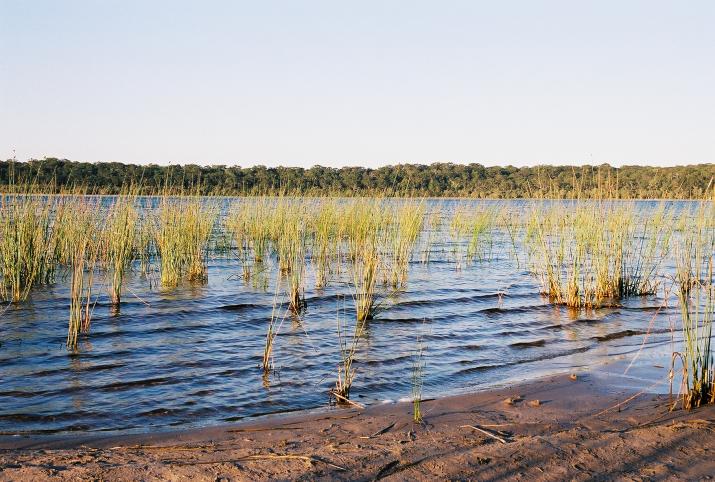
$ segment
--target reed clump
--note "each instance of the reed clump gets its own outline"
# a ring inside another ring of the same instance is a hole
[[[317,206],[315,213],[311,220],[312,239],[311,248],[311,261],[314,268],[315,284],[315,289],[322,289],[328,284],[328,280],[330,273],[331,260],[336,256],[337,246],[339,208],[334,201],[328,201]]]
[[[0,294],[4,300],[15,302],[26,300],[33,286],[52,282],[55,274],[57,241],[52,200],[45,197],[19,194],[0,197],[0,255],[2,259],[0,266],[0,274],[2,278],[0,285]]]
[[[496,210],[489,206],[482,206],[470,208],[461,206],[455,210],[449,226],[452,244],[452,250],[457,270],[462,269],[464,265],[477,261],[484,261],[490,257],[492,245],[492,232],[495,222]]]
[[[70,307],[67,345],[68,349],[77,349],[79,334],[89,332],[94,305],[93,296],[93,287],[96,268],[98,264],[101,250],[101,221],[98,205],[86,198],[76,198],[65,201],[58,221],[61,227],[62,236],[65,243],[65,251],[62,256],[67,262],[71,274],[70,291]]]
[[[556,303],[576,308],[595,308],[629,296],[653,294],[658,286],[657,276],[659,267],[669,251],[673,223],[671,215],[663,209],[645,213],[638,213],[633,204],[610,201],[588,201],[569,204],[565,202],[555,202],[535,204],[526,228],[527,251],[532,264],[531,268],[541,283],[542,293]]]
[[[350,390],[353,384],[356,374],[356,370],[354,366],[354,362],[359,343],[364,329],[364,324],[356,321],[352,333],[348,335],[349,329],[346,322],[342,319],[338,310],[337,323],[337,332],[340,358],[337,369],[337,380],[334,388],[330,390],[330,393],[339,403],[348,401],[350,397]]]
[[[380,247],[381,243],[384,239],[384,231],[380,229],[382,218],[381,203],[375,202],[358,203],[351,210],[351,222],[347,227],[349,251],[352,266],[354,297],[357,321],[362,322],[373,318],[379,306],[376,290],[382,258]]]
[[[264,260],[270,253],[270,247],[271,231],[273,224],[271,217],[272,213],[272,204],[269,198],[260,197],[241,201],[232,207],[226,221],[226,226],[233,238],[241,268],[243,281],[248,281],[256,270],[263,264]]]
[[[429,264],[431,259],[433,246],[436,239],[437,239],[441,232],[443,220],[441,214],[443,207],[441,207],[431,211],[427,216],[425,221],[426,231],[422,244],[420,260],[422,264]]]
[[[279,270],[281,275],[287,282],[289,302],[289,309],[296,314],[300,314],[305,306],[304,291],[304,286],[307,240],[307,235],[305,217],[302,205],[295,203],[280,203],[276,209],[274,232],[276,249],[279,262]]]
[[[135,200],[133,196],[118,196],[114,201],[107,213],[105,228],[102,233],[104,245],[103,253],[108,275],[108,286],[111,304],[116,308],[120,305],[121,299],[123,282],[126,271],[134,257],[134,251],[136,247],[139,216],[135,206]]]
[[[715,403],[715,369],[711,344],[712,327],[715,316],[715,202],[705,201],[699,207],[687,229],[678,240],[676,251],[676,290],[680,307],[683,342],[682,350],[673,354],[672,374],[676,359],[680,359],[682,366],[682,404],[685,409],[692,409],[702,405]]]
[[[396,289],[404,286],[407,280],[409,265],[416,242],[423,228],[425,212],[424,202],[417,202],[405,201],[394,210],[393,220],[388,226],[389,255],[390,259],[389,268],[389,283]]]
[[[217,211],[214,206],[208,205],[200,198],[171,198],[165,195],[160,202],[154,225],[154,241],[160,260],[161,284],[166,287],[176,287],[181,279],[185,278],[191,281],[205,282],[207,278],[207,264],[209,242],[217,217]]]

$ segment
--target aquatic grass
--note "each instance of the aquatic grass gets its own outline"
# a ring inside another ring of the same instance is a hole
[[[63,212],[62,223],[63,234],[66,240],[68,249],[66,256],[69,262],[69,268],[71,273],[69,319],[67,341],[67,349],[76,350],[78,343],[79,333],[89,333],[94,303],[92,299],[95,270],[99,261],[101,246],[101,220],[98,207],[94,202],[81,198],[68,201]]]
[[[542,292],[554,302],[576,308],[594,308],[625,297],[652,294],[657,288],[658,269],[668,252],[672,230],[672,215],[663,209],[648,212],[638,213],[632,203],[605,201],[574,202],[570,205],[557,201],[537,203],[533,206],[526,228],[526,243],[532,271],[541,282]]]
[[[390,261],[389,266],[389,281],[394,289],[403,287],[407,279],[409,264],[415,244],[423,228],[425,207],[423,201],[415,202],[407,201],[398,206],[391,215],[393,220],[384,220],[389,223],[389,232],[388,236]]]
[[[348,336],[349,327],[345,321],[340,315],[340,310],[338,308],[336,318],[338,343],[340,358],[337,369],[337,380],[334,388],[330,390],[330,394],[336,398],[339,403],[344,402],[348,402],[350,398],[350,390],[353,384],[356,374],[356,370],[354,366],[354,362],[359,342],[363,334],[364,324],[356,322],[352,330],[352,334]]]
[[[685,409],[692,409],[702,405],[715,403],[715,369],[711,344],[713,322],[715,318],[715,278],[714,274],[715,254],[715,203],[705,200],[695,213],[693,221],[679,239],[676,250],[676,292],[679,300],[683,338],[682,351],[673,353],[673,363],[671,367],[671,381],[676,359],[680,359],[682,366],[682,404]]]
[[[268,324],[265,341],[261,365],[263,372],[265,378],[273,368],[273,354],[274,342],[282,324],[286,317],[287,311],[279,320],[278,313],[280,305],[278,301],[278,290],[276,290],[273,301],[273,305],[270,319]]]
[[[272,208],[270,200],[264,196],[250,199],[244,199],[231,206],[226,221],[226,226],[233,238],[241,268],[243,281],[248,281],[256,270],[262,269],[263,263],[269,252],[272,225],[273,221],[271,220]]]
[[[300,314],[305,307],[304,291],[306,244],[306,235],[305,226],[302,220],[298,215],[284,225],[284,229],[279,240],[279,249],[280,257],[284,262],[285,268],[281,272],[286,279],[288,285],[289,307],[294,314]]]
[[[233,240],[233,244],[236,249],[236,255],[241,267],[241,277],[246,283],[251,277],[252,273],[251,250],[250,240],[247,229],[246,217],[244,214],[244,209],[239,203],[238,207],[235,203],[229,209],[229,213],[225,220],[225,225],[226,229],[230,234]]]
[[[150,216],[145,213],[147,206],[140,206],[142,216],[138,216],[137,220],[136,233],[134,238],[133,255],[139,262],[139,271],[145,275],[149,273],[151,261],[156,254],[154,242],[154,233],[155,229]]]
[[[315,289],[323,289],[328,283],[328,279],[330,272],[330,264],[336,250],[337,226],[337,218],[339,211],[334,201],[328,201],[315,206],[315,213],[311,220],[312,239],[311,260],[314,267],[315,285]]]
[[[378,307],[376,292],[378,274],[378,270],[380,263],[380,256],[378,248],[377,234],[374,234],[368,238],[363,240],[360,245],[356,246],[354,252],[355,258],[352,264],[353,272],[353,294],[356,311],[357,321],[361,322],[372,319],[375,315]]]
[[[181,197],[170,197],[166,195],[161,199],[158,211],[155,215],[154,230],[154,242],[159,256],[161,284],[166,287],[176,287],[181,279],[185,278],[191,281],[205,282],[207,278],[207,264],[209,242],[218,214],[214,206],[206,204],[202,198],[196,197],[187,198]]]
[[[467,264],[476,261],[484,261],[490,257],[492,242],[492,230],[494,226],[495,214],[494,208],[487,206],[470,207],[458,206],[453,213],[449,228],[452,245],[452,251],[456,269],[461,270]]]
[[[413,356],[411,384],[411,391],[413,410],[413,421],[416,423],[423,423],[423,416],[421,408],[423,385],[425,365],[424,354],[424,345],[418,336],[417,343],[417,348]]]
[[[2,259],[0,266],[0,274],[3,278],[0,282],[0,294],[4,299],[14,302],[25,300],[35,285],[50,283],[54,277],[56,262],[56,233],[53,222],[52,200],[46,197],[18,194],[0,196],[0,255]]]
[[[424,239],[421,250],[422,255],[421,255],[420,260],[422,264],[427,264],[431,261],[432,251],[435,239],[441,231],[443,222],[441,212],[444,206],[440,206],[440,208],[434,209],[427,215],[427,219],[425,221],[425,226],[428,228],[425,231]]]
[[[472,262],[476,260],[483,261],[487,259],[491,256],[492,242],[492,231],[495,220],[496,210],[490,207],[473,211],[467,219],[467,225],[469,236],[469,241],[466,252],[466,258],[467,262]]]
[[[305,213],[305,206],[299,202],[293,202],[283,199],[279,199],[272,212],[271,221],[271,237],[278,259],[279,277],[286,280],[287,285],[290,310],[295,314],[299,314],[305,306],[304,297],[304,283],[306,264],[307,236],[307,225]]]
[[[124,275],[133,258],[136,240],[139,215],[135,207],[135,196],[118,196],[108,210],[105,227],[102,233],[104,245],[104,262],[108,270],[110,300],[115,309],[120,305]]]

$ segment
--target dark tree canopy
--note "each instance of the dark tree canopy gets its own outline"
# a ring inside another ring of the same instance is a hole
[[[609,165],[587,166],[486,167],[480,164],[433,163],[429,165],[407,164],[388,166],[375,169],[356,167],[333,168],[314,166],[308,169],[296,167],[256,167],[180,165],[167,166],[126,164],[115,162],[75,162],[64,159],[46,158],[26,162],[0,161],[0,185],[6,188],[10,185],[31,185],[35,190],[53,193],[79,188],[93,193],[116,194],[131,185],[145,193],[156,193],[165,188],[189,190],[208,195],[293,194],[318,195],[376,195],[485,198],[562,197],[601,195],[625,198],[695,198],[703,196],[715,174],[715,163],[670,167],[628,166],[617,168]]]

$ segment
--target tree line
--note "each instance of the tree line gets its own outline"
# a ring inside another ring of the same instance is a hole
[[[76,162],[55,157],[21,162],[13,160],[0,161],[0,186],[7,190],[13,186],[23,186],[40,192],[57,193],[75,190],[98,194],[119,194],[129,186],[145,194],[154,194],[166,189],[205,195],[297,194],[302,195],[371,195],[498,198],[601,196],[624,198],[700,198],[706,193],[715,174],[715,163],[669,167],[590,165],[582,166],[488,167],[477,163],[465,164],[446,163],[393,165],[373,169],[361,167],[330,168],[317,165],[307,169],[298,167],[246,167],[219,165],[201,166],[192,164],[167,166],[127,164],[116,162]]]

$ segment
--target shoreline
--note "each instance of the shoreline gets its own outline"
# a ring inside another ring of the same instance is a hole
[[[362,410],[355,408],[294,413],[225,425],[166,432],[118,435],[76,434],[57,436],[0,436],[0,480],[58,479],[159,480],[186,477],[197,480],[315,479],[371,480],[389,477],[394,480],[477,477],[481,479],[520,478],[532,480],[611,478],[617,476],[703,478],[715,472],[715,463],[710,455],[715,448],[710,432],[715,428],[715,405],[687,412],[679,409],[669,412],[669,396],[643,393],[628,401],[638,390],[618,388],[607,373],[593,371],[579,374],[574,381],[569,374],[553,375],[507,387],[422,401],[424,424],[413,423],[411,403],[377,404]]]

